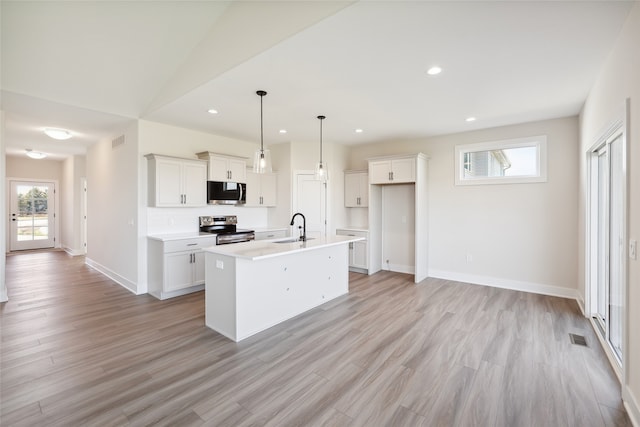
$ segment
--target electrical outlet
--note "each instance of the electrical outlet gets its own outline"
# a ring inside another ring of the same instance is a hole
[[[220,269],[224,269],[224,262],[221,260],[216,260],[216,268]]]
[[[635,260],[636,260],[637,256],[637,242],[635,239],[631,239],[629,242],[629,258]]]
[[[466,255],[466,261],[467,263],[471,263],[473,261],[473,257],[472,254],[468,253]]]

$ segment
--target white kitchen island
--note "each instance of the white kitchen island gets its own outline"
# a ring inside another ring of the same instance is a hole
[[[206,326],[235,341],[239,341],[331,300],[348,292],[348,248],[350,243],[362,239],[354,236],[331,236],[300,242],[253,241],[205,248],[205,282]]]

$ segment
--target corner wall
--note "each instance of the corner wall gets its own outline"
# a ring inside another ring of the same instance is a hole
[[[604,128],[621,116],[626,98],[630,98],[630,108],[627,162],[628,204],[628,224],[627,235],[629,239],[640,240],[640,52],[638,41],[640,37],[640,3],[636,2],[628,17],[617,41],[602,69],[599,78],[591,90],[580,116],[580,170],[579,247],[580,263],[579,272],[581,292],[585,292],[586,285],[585,274],[585,221],[587,180],[586,171],[586,152],[594,143]],[[626,303],[625,335],[625,346],[622,393],[629,415],[634,419],[635,425],[640,425],[640,328],[640,261],[628,259],[628,291]]]
[[[110,277],[135,294],[147,292],[138,288],[138,196],[139,192],[138,181],[138,125],[135,121],[127,128],[107,139],[101,141],[89,148],[86,158],[87,184],[88,188],[87,201],[88,227],[86,263]],[[124,134],[125,143],[113,147],[111,140]]]
[[[62,169],[61,194],[61,210],[62,214],[61,223],[61,246],[65,251],[74,256],[85,254],[82,240],[82,232],[81,228],[83,223],[82,218],[82,192],[83,190],[81,180],[86,174],[85,156],[70,156],[63,162]]]

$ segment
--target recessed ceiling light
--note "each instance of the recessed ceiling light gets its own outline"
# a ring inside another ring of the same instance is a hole
[[[357,128],[359,129],[355,129],[355,132],[358,133],[363,133],[363,129]]]
[[[46,155],[45,153],[33,151],[32,149],[25,149],[27,156],[33,159],[42,159],[46,157]]]
[[[49,128],[45,128],[44,131],[45,134],[50,137],[57,140],[64,140],[68,139],[72,137],[72,134],[68,131],[63,129]]]
[[[214,114],[218,114],[218,110],[214,109],[210,109],[206,111],[208,111],[208,113],[212,114],[216,115]]]
[[[434,66],[430,68],[429,68],[427,72],[430,75],[436,75],[441,73],[442,72],[442,68],[438,66]]]
[[[279,133],[284,134],[288,133],[287,132],[287,130],[285,129],[281,129],[280,128]]]
[[[468,117],[464,120],[467,122],[471,122],[476,121],[476,117]]]

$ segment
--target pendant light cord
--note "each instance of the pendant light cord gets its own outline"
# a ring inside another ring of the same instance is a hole
[[[260,119],[261,139],[261,147],[260,152],[261,150],[262,155],[264,155],[263,136],[263,97],[268,93],[265,91],[260,90],[256,92],[260,97]]]
[[[322,145],[323,137],[322,133],[323,127],[323,120],[327,117],[323,116],[319,116],[317,117],[320,121],[320,164],[322,164]]]

